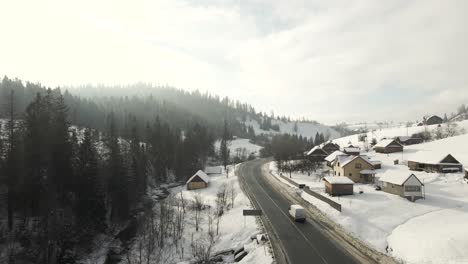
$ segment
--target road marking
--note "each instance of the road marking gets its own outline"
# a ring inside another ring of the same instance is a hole
[[[257,177],[254,177],[254,181],[257,183],[260,188],[273,203],[279,210],[289,221],[292,225],[301,235],[314,250],[317,254],[323,261],[323,262],[328,264],[328,263],[325,259],[319,252],[319,251],[312,243],[302,232],[296,225],[296,222],[292,221],[291,217],[290,217],[282,211],[281,207],[272,199],[264,189],[262,185],[260,184],[256,178]]]

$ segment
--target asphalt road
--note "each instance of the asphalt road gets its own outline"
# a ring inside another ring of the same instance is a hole
[[[262,175],[262,166],[266,162],[263,160],[255,160],[241,164],[238,170],[238,175],[244,178],[245,188],[256,201],[270,225],[274,230],[280,243],[287,262],[291,264],[312,263],[358,263],[352,255],[350,254],[337,243],[322,233],[319,226],[313,223],[314,219],[309,219],[304,223],[300,223],[294,222],[288,213],[290,202],[279,192],[273,187],[269,180],[265,179],[269,175]]]

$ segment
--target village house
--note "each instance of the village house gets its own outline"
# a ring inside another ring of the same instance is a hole
[[[423,139],[418,137],[404,136],[399,136],[395,138],[396,142],[400,143],[402,145],[410,145],[419,144],[423,142]]]
[[[403,150],[403,146],[395,140],[391,139],[386,139],[382,140],[374,146],[375,153],[376,152],[381,153],[387,153],[402,152]]]
[[[440,117],[436,115],[434,115],[430,117],[425,120],[425,124],[428,125],[432,125],[441,124],[443,123],[443,119]]]
[[[332,196],[351,195],[353,194],[353,188],[354,182],[348,178],[346,177],[328,176],[323,178],[325,186],[325,192]]]
[[[413,156],[408,159],[408,166],[410,170],[421,171],[429,172],[429,173],[433,172],[444,173],[452,173],[463,172],[463,165],[450,154],[448,154],[442,158],[435,158],[436,154],[431,152],[427,151],[426,152],[422,151]]]
[[[378,179],[380,180],[382,190],[388,193],[394,194],[408,199],[409,200],[414,201],[418,199],[423,198],[423,188],[424,184],[413,174],[408,174],[407,172],[403,171],[396,172],[392,171],[388,171]]]
[[[334,160],[335,160],[338,155],[346,155],[345,153],[338,150],[335,151],[326,157],[325,156],[325,160],[327,164],[327,166],[332,167],[332,164]]]
[[[206,173],[201,170],[198,170],[187,182],[187,190],[193,190],[198,189],[207,188],[209,183],[209,177]]]
[[[333,163],[334,176],[345,176],[349,178],[354,182],[366,183],[370,183],[374,182],[375,175],[375,171],[373,169],[373,165],[368,161],[367,157],[359,156],[338,155]]]
[[[328,154],[330,154],[340,149],[340,147],[339,145],[334,143],[331,141],[328,142],[321,145],[321,149],[323,150]]]
[[[220,166],[214,166],[210,167],[206,167],[204,171],[207,175],[218,174],[222,174],[222,167]]]
[[[352,145],[348,146],[343,148],[343,152],[348,155],[353,155],[355,156],[360,154],[360,148],[358,147],[356,147]]]
[[[318,146],[316,146],[310,150],[306,155],[310,160],[315,161],[324,161],[325,157],[329,156],[328,155],[328,153],[326,152]]]

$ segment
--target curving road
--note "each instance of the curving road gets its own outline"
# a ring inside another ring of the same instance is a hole
[[[244,189],[252,199],[256,207],[262,210],[264,214],[262,221],[268,225],[267,230],[269,231],[272,242],[278,244],[274,249],[278,263],[285,262],[292,264],[309,263],[351,263],[374,262],[373,260],[365,259],[347,250],[342,246],[342,242],[334,241],[324,230],[325,227],[315,220],[310,216],[305,223],[296,223],[289,217],[288,210],[290,203],[291,205],[290,197],[284,194],[284,189],[279,191],[278,186],[266,177],[274,177],[262,171],[262,166],[268,161],[264,160],[256,160],[243,163],[239,166],[237,174],[241,179]]]

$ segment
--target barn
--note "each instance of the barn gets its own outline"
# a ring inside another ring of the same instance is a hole
[[[428,125],[432,125],[441,124],[443,123],[443,119],[440,117],[436,115],[434,115],[426,119],[425,124]]]
[[[423,142],[423,139],[419,137],[403,136],[399,136],[395,138],[396,141],[402,145],[410,145],[419,144]]]
[[[353,194],[353,188],[354,182],[350,179],[347,177],[332,176],[328,176],[323,178],[325,185],[325,192],[332,196],[351,195]]]
[[[444,173],[457,173],[463,171],[463,165],[456,159],[450,154],[448,154],[442,158],[435,158],[433,152],[423,152],[418,153],[412,157],[408,158],[408,166],[410,170],[421,171],[429,172],[429,173],[433,172]]]
[[[308,158],[314,161],[322,161],[328,156],[327,152],[326,152],[321,148],[318,146],[316,146],[313,148],[306,154]]]
[[[331,141],[328,142],[323,144],[321,147],[327,154],[330,154],[334,152],[339,150],[340,148],[340,146],[339,145],[334,143]]]
[[[387,153],[402,152],[403,150],[403,146],[395,140],[391,139],[385,139],[381,141],[374,146],[374,150],[379,153]]]
[[[222,166],[213,166],[211,167],[205,167],[205,172],[207,175],[216,174],[222,174]]]
[[[209,176],[201,170],[198,170],[187,182],[187,190],[193,190],[198,189],[207,188],[209,183]]]

